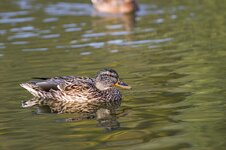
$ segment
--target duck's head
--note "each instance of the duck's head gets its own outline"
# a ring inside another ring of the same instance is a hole
[[[102,70],[101,71],[97,73],[96,77],[95,86],[100,90],[106,90],[114,86],[116,86],[120,87],[124,89],[130,89],[132,88],[125,83],[119,80],[119,76],[117,72],[115,70],[111,69],[104,69]]]

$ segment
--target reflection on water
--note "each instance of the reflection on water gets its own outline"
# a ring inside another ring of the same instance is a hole
[[[131,31],[134,27],[136,23],[136,14],[127,14],[113,15],[107,14],[103,15],[102,13],[98,13],[94,14],[94,16],[99,17],[101,18],[96,20],[96,21],[93,22],[93,24],[94,28],[95,26],[99,26],[103,24],[107,24],[112,22],[117,22],[121,24],[114,24],[112,25],[113,24],[106,25],[106,27],[104,28],[112,30],[113,29],[118,29],[123,27],[125,30],[126,31],[120,31],[122,32],[126,32]],[[123,26],[122,25],[123,23]]]
[[[223,0],[216,1],[206,0],[201,3],[195,0],[185,1],[174,0],[169,3],[164,1],[140,0],[140,11],[133,16],[97,14],[92,7],[90,1],[46,1],[28,0],[6,1],[2,0],[0,4],[0,33],[1,37],[0,46],[0,98],[1,102],[0,109],[0,149],[41,149],[45,150],[55,149],[84,149],[153,149],[164,150],[187,149],[201,150],[203,149],[224,150],[226,145],[225,110],[225,73],[225,54],[225,5]],[[60,114],[48,113],[48,108],[40,108],[22,109],[20,105],[22,100],[30,99],[30,95],[20,88],[19,84],[33,77],[51,77],[65,75],[92,76],[94,72],[105,67],[115,68],[133,88],[131,91],[122,91],[124,98],[121,106],[114,116],[85,119],[77,114]],[[124,115],[123,110],[129,110]]]
[[[57,119],[56,122],[76,122],[86,120],[97,120],[97,126],[100,127],[104,128],[107,131],[112,131],[117,129],[120,127],[120,123],[117,120],[118,117],[127,115],[127,113],[125,112],[121,112],[116,115],[117,114],[112,114],[108,109],[100,108],[94,113],[83,113],[75,114],[75,117],[61,119]],[[42,101],[36,98],[34,98],[32,99],[27,101],[23,101],[22,103],[22,107],[25,108],[32,108],[36,107],[35,112],[35,114],[40,115],[44,115],[48,113],[53,113],[55,108],[52,108],[53,106],[44,105],[39,102]]]

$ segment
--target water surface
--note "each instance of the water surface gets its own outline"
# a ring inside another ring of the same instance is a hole
[[[140,0],[141,10],[134,16],[120,16],[99,14],[94,11],[88,0],[64,1],[12,0],[14,1],[1,0],[0,5],[0,117],[0,149],[14,149],[18,150],[33,149],[41,150],[80,149],[124,149],[135,150],[140,149],[175,150],[179,149],[204,150],[224,150],[226,145],[226,123],[225,119],[226,111],[225,91],[226,77],[226,51],[225,4],[223,0],[214,1],[210,0],[200,1],[193,0],[187,1],[175,0],[169,1]],[[19,86],[20,83],[27,81],[33,77],[48,77],[64,75],[94,76],[98,70],[106,67],[111,67],[118,71],[122,79],[134,88],[129,91],[122,91],[124,98],[119,111],[128,113],[117,118],[118,127],[110,131],[95,119],[67,122],[61,121],[76,115],[74,114],[65,114],[37,113],[36,108],[26,109],[21,109],[21,101],[31,99],[31,95]]]

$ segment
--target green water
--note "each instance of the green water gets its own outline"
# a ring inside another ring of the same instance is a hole
[[[168,1],[140,0],[140,10],[135,18],[131,16],[102,16],[95,14],[88,0],[84,1],[71,0],[65,1],[56,0],[52,1],[24,0],[0,0],[0,149],[7,150],[31,150],[91,149],[158,150],[224,150],[226,146],[226,65],[226,19],[226,6],[224,0],[187,1],[183,0],[176,0]],[[33,98],[30,94],[19,86],[20,83],[27,81],[34,77],[46,77],[66,75],[94,76],[97,71],[106,67],[111,67],[118,71],[122,79],[134,88],[129,91],[122,91],[124,99],[119,111],[126,111],[127,115],[120,116],[116,119],[120,126],[111,132],[102,126],[94,119],[69,122],[59,121],[63,119],[73,117],[75,114],[53,114],[49,113],[37,114],[36,108],[26,109],[21,108],[21,101]]]

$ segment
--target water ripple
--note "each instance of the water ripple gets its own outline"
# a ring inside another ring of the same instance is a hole
[[[72,15],[77,16],[90,15],[92,13],[92,9],[93,9],[91,5],[87,4],[77,3],[67,3],[61,2],[56,4],[50,5],[46,8],[45,7],[45,11],[47,14],[54,15],[61,15],[59,16],[66,15]]]
[[[80,55],[84,56],[89,55],[92,53],[90,52],[81,52]]]
[[[106,33],[89,33],[87,34],[83,34],[82,37],[97,37],[106,36]]]
[[[7,33],[7,31],[5,30],[0,30],[0,35],[3,35]]]
[[[29,0],[21,0],[16,2],[18,6],[22,9],[31,9],[32,7],[32,5],[31,5]]]
[[[116,45],[121,45],[124,41],[125,40],[119,39],[117,40],[111,40],[106,43]]]
[[[92,42],[94,43],[89,43],[74,45],[69,46],[72,48],[77,48],[86,47],[90,47],[88,46],[95,48],[100,48],[104,46],[106,44],[103,42]]]
[[[153,23],[160,24],[164,22],[164,19],[163,18],[159,18],[153,21],[155,22]]]
[[[26,17],[22,18],[6,18],[0,19],[0,23],[19,23],[32,21],[35,19],[32,17]]]
[[[140,9],[137,14],[139,16],[143,16],[149,14],[153,14],[157,15],[165,13],[164,12],[164,10],[160,9],[155,5],[142,5],[141,3],[140,8]]]
[[[26,31],[30,31],[34,30],[34,27],[32,26],[24,26],[26,27],[14,28],[10,29],[11,32],[17,32]]]
[[[90,37],[88,38],[93,37],[100,37],[109,35],[114,36],[127,35],[131,33],[132,32],[126,31],[116,31],[118,32],[113,32],[106,34],[108,33],[101,33],[103,32],[99,33],[91,33],[83,34],[82,37]]]
[[[138,45],[151,43],[155,43],[157,44],[171,41],[173,39],[171,38],[163,38],[165,39],[161,39],[147,40],[143,40],[131,41],[127,41],[120,39],[116,40],[112,40],[105,42],[94,42],[90,43],[76,44],[70,45],[70,48],[78,48],[87,47],[100,48],[104,46],[105,44],[121,46],[130,45]],[[69,46],[60,45],[58,46],[55,47],[57,48],[66,48]],[[77,42],[76,40],[75,44]],[[115,51],[111,52],[114,53],[114,52]]]
[[[127,35],[131,33],[132,32],[126,31],[119,31],[115,32],[111,32],[110,35],[114,36]]]
[[[44,23],[55,22],[59,20],[58,18],[47,18],[43,20]]]
[[[39,30],[39,33],[46,34],[50,33],[52,31],[48,30]]]
[[[66,28],[72,28],[77,26],[77,25],[73,23],[71,24],[63,24],[63,27]]]
[[[65,32],[70,32],[81,31],[83,29],[81,28],[67,28],[66,27]]]
[[[0,49],[5,49],[6,47],[4,45],[0,45]]]
[[[14,17],[20,15],[27,15],[30,13],[27,11],[16,11],[14,12],[4,12],[0,13],[0,17],[8,18],[9,17]]]
[[[171,19],[177,19],[177,15],[171,15]]]
[[[29,44],[29,42],[25,41],[15,41],[17,42],[13,42],[10,44],[17,45],[22,45]]]
[[[113,50],[110,50],[111,53],[118,53],[120,51],[116,49]]]
[[[16,34],[12,36],[9,36],[8,38],[9,40],[16,39],[20,39],[34,37],[36,37],[40,34],[29,32],[21,32]]]
[[[108,41],[108,44],[119,45],[137,45],[141,44],[154,43],[162,43],[167,42],[172,40],[172,38],[166,38],[162,39],[148,40],[142,40],[132,41],[128,41],[118,40]]]
[[[61,37],[60,36],[60,34],[48,34],[50,35],[45,35],[40,38],[46,39],[55,38]]]
[[[47,51],[49,49],[47,48],[34,48],[30,49],[22,49],[22,51],[26,52],[39,51]]]

